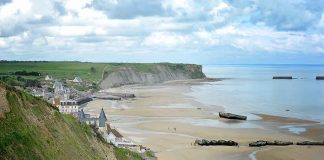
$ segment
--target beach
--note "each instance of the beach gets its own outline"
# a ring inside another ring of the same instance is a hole
[[[192,86],[201,85],[201,81],[175,81],[161,84],[141,86],[137,85],[125,86],[109,89],[112,92],[121,92],[134,93],[137,98],[131,99],[125,99],[120,101],[100,100],[95,100],[89,103],[84,107],[84,111],[93,115],[98,115],[102,107],[105,111],[108,118],[108,122],[118,130],[125,137],[154,151],[158,159],[253,159],[322,159],[324,156],[324,147],[320,146],[314,146],[310,147],[304,146],[270,146],[254,148],[248,146],[249,142],[260,140],[275,140],[292,141],[294,142],[307,140],[312,141],[323,141],[323,125],[316,121],[299,119],[265,114],[261,112],[253,113],[249,116],[247,121],[241,121],[222,119],[218,118],[218,112],[224,111],[224,107],[215,105],[205,104],[198,101],[188,93],[192,92]],[[194,146],[194,141],[201,138],[218,140],[220,139],[237,141],[239,143],[239,147],[225,146]],[[215,100],[217,103],[217,96]]]

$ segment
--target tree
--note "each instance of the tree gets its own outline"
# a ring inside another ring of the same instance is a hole
[[[17,76],[16,80],[17,78],[17,81],[25,81],[25,79],[20,76]]]
[[[91,67],[90,70],[93,74],[94,73],[96,72],[96,69],[93,67]]]

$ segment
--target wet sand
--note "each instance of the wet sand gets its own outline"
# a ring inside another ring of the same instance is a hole
[[[266,140],[284,140],[288,141],[319,140],[323,131],[323,125],[318,124],[317,122],[290,118],[273,116],[262,114],[255,114],[263,118],[260,120],[236,121],[235,120],[219,119],[217,113],[224,110],[221,106],[215,106],[207,105],[197,102],[194,98],[187,95],[191,90],[191,85],[199,85],[199,82],[178,82],[176,83],[168,83],[151,86],[127,86],[111,89],[110,91],[135,93],[136,98],[132,100],[113,101],[105,100],[96,100],[89,103],[84,109],[86,113],[90,113],[94,115],[98,114],[102,106],[107,114],[109,122],[121,132],[126,137],[132,140],[136,143],[141,144],[150,148],[155,152],[158,159],[253,159],[300,159],[298,154],[293,154],[304,149],[300,146],[249,148],[248,143],[261,139]],[[194,146],[193,143],[196,138],[235,140],[241,145],[239,147],[217,146]],[[308,154],[301,159],[319,159],[324,151],[324,147],[319,146],[313,149],[305,147]],[[292,132],[287,128],[281,128],[281,126],[294,125],[306,125],[306,131],[298,134]]]

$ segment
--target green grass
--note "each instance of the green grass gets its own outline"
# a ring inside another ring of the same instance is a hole
[[[8,74],[13,72],[25,70],[29,72],[33,71],[42,73],[42,78],[43,78],[48,74],[53,76],[54,78],[63,79],[73,79],[75,75],[76,76],[80,76],[83,79],[85,79],[89,81],[96,82],[100,80],[101,78],[102,71],[106,64],[102,63],[92,63],[70,62],[0,62],[0,73],[3,73]],[[91,67],[95,68],[95,72],[91,71]]]
[[[14,152],[17,157],[24,157],[24,159],[41,159],[41,156],[35,152],[34,147],[38,147],[39,141],[34,138],[35,133],[33,127],[28,126],[24,122],[24,117],[19,110],[20,105],[18,101],[17,95],[12,93],[8,93],[7,98],[9,105],[12,106],[10,112],[6,114],[6,120],[1,120],[0,127],[1,128],[0,133],[0,155],[5,155]],[[5,158],[5,157],[0,156],[0,159]],[[41,147],[37,149],[42,150]]]
[[[152,151],[146,151],[145,153],[145,157],[150,158],[155,158],[156,157]]]
[[[120,160],[142,160],[142,158],[139,154],[123,148],[119,148],[115,147],[114,149],[114,153],[117,159]]]

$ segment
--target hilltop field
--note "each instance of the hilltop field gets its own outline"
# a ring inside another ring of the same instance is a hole
[[[43,78],[47,75],[51,75],[56,78],[59,79],[73,79],[75,75],[76,76],[79,76],[84,79],[95,82],[101,79],[103,69],[108,64],[100,63],[92,63],[70,62],[39,62],[41,61],[34,62],[21,62],[7,61],[3,61],[5,62],[0,62],[0,71],[1,75],[10,75],[15,72],[24,70],[28,72],[32,71],[41,73],[41,78]],[[28,78],[33,78],[32,76],[28,76]]]

